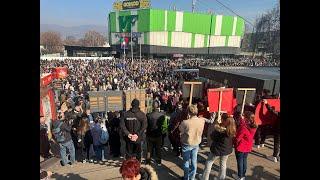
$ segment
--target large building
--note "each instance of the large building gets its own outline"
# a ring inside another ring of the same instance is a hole
[[[158,55],[181,54],[199,55],[216,54],[238,54],[240,51],[241,40],[244,33],[244,21],[242,18],[235,16],[229,16],[210,14],[154,9],[138,9],[134,10],[127,10],[111,12],[108,19],[109,27],[109,42],[112,48],[121,54],[123,51],[121,47],[122,38],[131,39],[130,35],[133,31],[133,50],[135,54],[139,53],[139,40],[141,43],[141,50],[143,55]],[[130,45],[127,50],[130,51]]]

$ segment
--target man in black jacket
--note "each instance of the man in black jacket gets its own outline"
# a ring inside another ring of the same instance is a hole
[[[161,165],[161,152],[162,138],[162,134],[161,127],[163,120],[164,122],[165,114],[162,112],[160,112],[159,102],[155,101],[153,103],[153,112],[149,114],[147,114],[148,125],[147,132],[147,156],[146,160],[147,164],[150,164],[151,162],[151,155],[153,151],[154,146],[155,147],[156,157],[156,161],[158,165]]]
[[[52,125],[53,125],[53,129],[52,129],[55,141],[59,144],[60,148],[60,153],[62,160],[61,165],[63,166],[69,163],[71,165],[75,163],[75,150],[73,142],[71,136],[70,131],[71,133],[71,125],[68,125],[65,121],[64,113],[59,113],[58,118],[58,120],[54,121]],[[70,162],[67,161],[69,161],[67,155],[66,156],[66,151],[68,148],[70,155]]]
[[[273,131],[274,145],[274,149],[273,156],[270,156],[267,158],[275,162],[277,162],[279,160],[280,156],[280,112],[275,111],[268,103],[266,99],[264,99],[263,102],[266,106],[269,112],[270,112],[276,116],[277,116],[277,119],[275,125],[273,127]]]
[[[140,161],[141,159],[141,141],[144,133],[147,127],[147,119],[145,113],[142,112],[139,107],[139,100],[135,99],[134,99],[131,104],[132,108],[129,111],[125,112],[124,116],[121,118],[120,125],[123,132],[125,136],[124,138],[126,142],[126,158],[135,157]]]

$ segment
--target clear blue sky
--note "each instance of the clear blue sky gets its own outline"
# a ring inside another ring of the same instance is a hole
[[[66,26],[89,25],[106,25],[107,17],[108,12],[112,11],[112,5],[115,0],[40,0],[40,23],[45,24],[54,24]],[[256,17],[261,14],[265,12],[273,7],[277,4],[279,0],[218,0],[228,6],[236,12],[242,16],[253,22]],[[192,0],[151,0],[151,7],[156,8],[165,9],[169,9],[169,5],[175,5],[178,10],[191,11],[191,4]],[[196,11],[207,11],[210,9],[217,14],[232,15],[229,11],[224,8],[214,0],[197,0],[196,7]]]

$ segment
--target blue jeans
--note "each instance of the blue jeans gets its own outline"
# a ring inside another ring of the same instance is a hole
[[[102,159],[103,145],[93,145],[94,153],[95,151],[96,159],[99,161],[103,160]]]
[[[194,146],[186,145],[183,144],[182,147],[183,164],[184,176],[184,180],[194,180],[195,178],[197,167],[197,154],[199,149],[199,145]],[[191,159],[191,163],[190,165],[190,161]]]
[[[247,168],[247,160],[248,152],[240,152],[236,151],[235,153],[236,155],[237,163],[238,173],[238,177],[243,178],[241,177],[245,177],[246,172]]]
[[[69,163],[69,162],[68,158],[66,154],[66,150],[68,149],[70,154],[70,162],[73,164],[75,161],[75,150],[74,145],[72,140],[69,141],[64,143],[59,143],[60,149],[60,157],[61,155],[63,165],[65,165]]]

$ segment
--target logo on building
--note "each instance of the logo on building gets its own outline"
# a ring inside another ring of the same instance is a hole
[[[128,0],[126,1],[118,1],[113,4],[113,9],[117,11],[121,10],[132,9],[137,9],[141,8],[141,9],[145,8],[149,8],[150,6],[150,1],[148,0]]]

